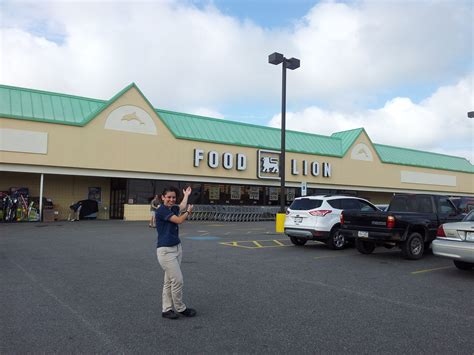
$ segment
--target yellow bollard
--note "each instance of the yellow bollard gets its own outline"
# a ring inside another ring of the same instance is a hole
[[[283,233],[284,231],[284,225],[286,214],[287,213],[277,213],[276,216],[276,232],[279,233]]]

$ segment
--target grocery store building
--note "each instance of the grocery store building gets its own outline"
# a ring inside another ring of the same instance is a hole
[[[272,128],[155,109],[135,84],[130,84],[108,101],[16,87],[0,85],[0,191],[8,192],[11,188],[27,187],[31,196],[44,196],[50,198],[58,212],[59,219],[65,219],[73,202],[89,198],[99,201],[99,219],[114,218],[132,220],[148,219],[149,200],[165,186],[171,184],[183,188],[187,183],[193,187],[192,201],[197,204],[232,205],[279,205],[279,162],[280,130]],[[301,194],[302,183],[306,184],[308,193],[345,193],[364,197],[375,203],[387,203],[394,192],[420,192],[456,195],[474,196],[474,166],[464,158],[373,143],[362,127],[325,136],[287,130],[286,179],[288,203]]]

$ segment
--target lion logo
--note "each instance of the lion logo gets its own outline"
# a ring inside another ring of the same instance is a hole
[[[279,173],[279,167],[278,160],[277,158],[273,158],[266,156],[268,157],[262,157],[261,160],[261,172],[264,173]]]

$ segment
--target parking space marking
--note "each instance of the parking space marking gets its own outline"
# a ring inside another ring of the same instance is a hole
[[[248,241],[250,240],[243,241],[221,242],[220,244],[227,246],[244,248],[249,249],[274,248],[275,247],[288,247],[293,245],[291,244],[284,244],[283,241],[289,241],[286,239],[282,239],[278,240],[274,239],[267,240],[260,240]]]
[[[345,254],[341,255],[330,255],[315,257],[313,258],[317,260],[318,259],[330,258],[343,257],[354,256],[359,254]]]
[[[282,243],[278,240],[274,240],[272,241],[281,246],[286,246],[286,245]]]
[[[441,267],[437,268],[428,269],[420,270],[412,272],[410,273],[413,274],[417,274],[429,272],[445,269],[446,269],[454,267],[450,265],[450,266]]]

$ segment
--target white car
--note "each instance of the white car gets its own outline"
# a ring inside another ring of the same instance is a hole
[[[469,214],[466,215],[462,221],[447,223],[440,226],[437,231],[437,238],[432,243],[433,254],[452,259],[456,267],[462,270],[469,270],[474,268],[474,210],[471,210]]]
[[[373,211],[379,210],[373,204],[364,199],[356,197],[339,195],[319,195],[296,198],[287,210],[284,227],[285,233],[295,245],[304,245],[309,240],[314,240],[323,241],[332,249],[343,249],[348,241],[345,236],[339,233],[341,211],[346,210]]]

